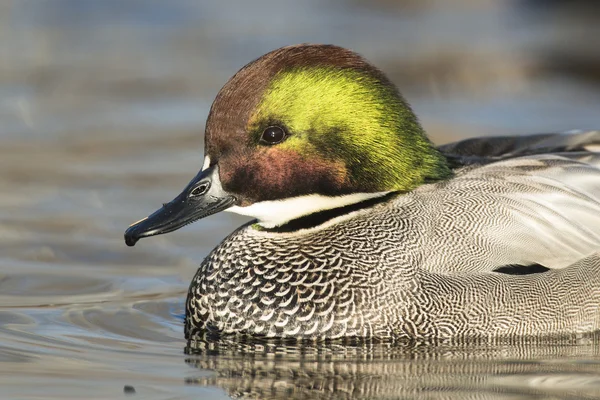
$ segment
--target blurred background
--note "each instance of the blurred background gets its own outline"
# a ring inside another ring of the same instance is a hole
[[[124,383],[136,381],[149,393],[180,392],[183,377],[190,373],[181,358],[183,301],[189,282],[202,258],[244,219],[222,213],[169,235],[144,240],[133,249],[125,247],[122,236],[124,229],[175,196],[202,166],[203,127],[212,100],[223,84],[244,64],[277,47],[305,42],[338,44],[361,53],[390,76],[414,108],[433,140],[439,144],[475,135],[514,134],[600,128],[600,9],[595,1],[424,0],[193,1],[189,0],[0,0],[0,368],[0,384],[7,392],[62,398],[67,394],[121,395]],[[25,385],[33,377],[46,388]],[[98,387],[99,382],[117,383]]]

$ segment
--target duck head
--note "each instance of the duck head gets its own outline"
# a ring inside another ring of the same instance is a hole
[[[275,227],[296,218],[320,211],[344,206],[392,192],[407,192],[426,182],[441,180],[451,175],[446,160],[431,144],[410,107],[385,75],[354,52],[331,45],[297,45],[275,50],[246,65],[228,81],[218,94],[211,108],[206,125],[204,166],[179,196],[147,218],[130,226],[125,235],[127,245],[134,245],[139,238],[169,232],[214,213],[225,210],[255,217],[264,228]]]

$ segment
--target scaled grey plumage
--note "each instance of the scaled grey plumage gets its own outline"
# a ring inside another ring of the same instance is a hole
[[[593,331],[600,328],[600,155],[589,148],[600,145],[600,131],[571,134],[472,139],[439,148],[463,166],[455,170],[455,177],[447,181],[426,185],[380,204],[335,219],[315,228],[286,233],[262,231],[247,225],[230,235],[205,259],[191,284],[187,301],[186,337],[191,338],[206,329],[229,333],[243,333],[273,337],[331,338],[354,336],[365,337],[448,338],[462,336],[543,335]],[[523,275],[512,275],[493,271],[501,266],[538,264],[551,269],[546,272]]]

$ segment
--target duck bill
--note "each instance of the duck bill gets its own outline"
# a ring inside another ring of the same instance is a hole
[[[171,232],[200,219],[226,209],[235,204],[236,200],[235,196],[223,190],[219,177],[218,165],[215,165],[200,172],[177,197],[149,216],[129,226],[124,235],[127,246],[133,246],[142,238]]]

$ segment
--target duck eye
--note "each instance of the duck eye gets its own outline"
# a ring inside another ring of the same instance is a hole
[[[282,141],[286,137],[286,133],[281,127],[275,126],[270,126],[265,129],[262,134],[261,138],[261,142],[269,145],[276,144]]]

